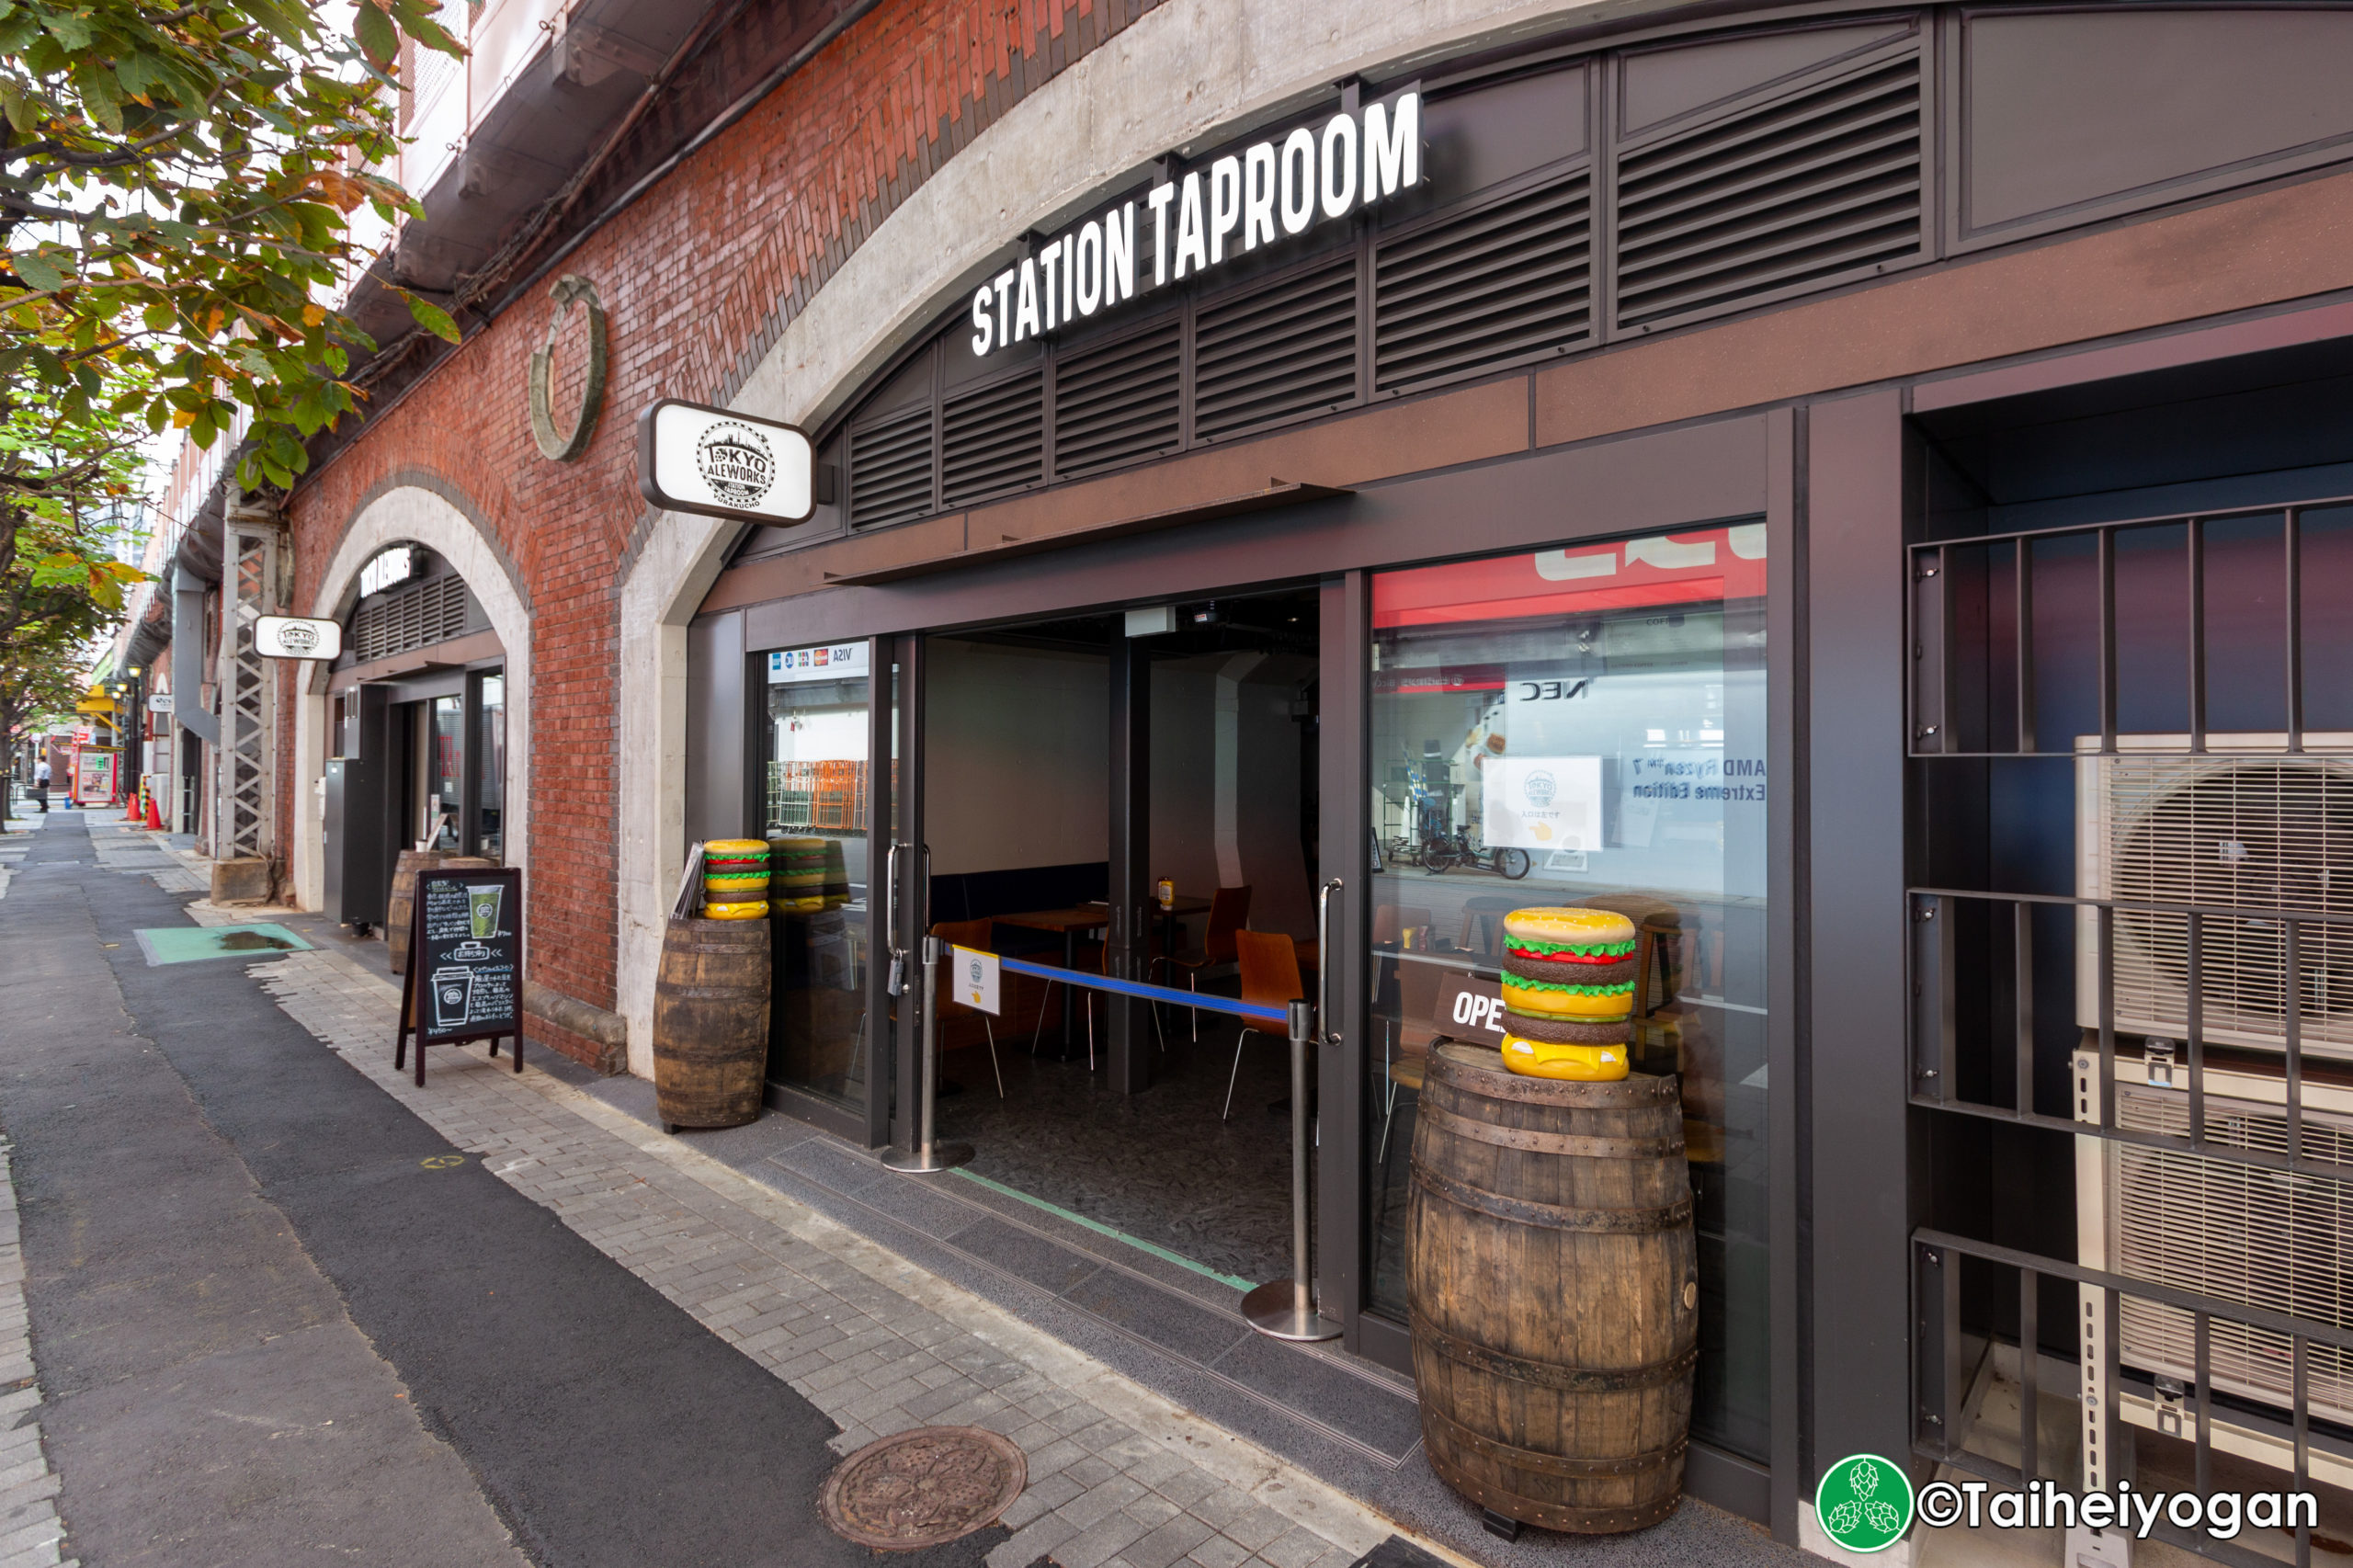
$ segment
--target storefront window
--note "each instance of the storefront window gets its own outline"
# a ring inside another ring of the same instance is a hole
[[[878,1033],[867,1011],[870,684],[866,642],[773,652],[767,658],[768,742],[763,777],[764,834],[769,842],[774,976],[769,1078],[847,1106],[862,1108]]]
[[[458,850],[462,812],[462,699],[455,695],[433,699],[428,706],[428,794],[425,836],[431,838],[429,847],[444,850]]]
[[[476,731],[474,756],[477,821],[475,853],[495,860],[504,858],[503,806],[506,774],[506,733],[504,725],[504,682],[502,674],[488,674],[478,676]]]
[[[1415,1107],[1428,1051],[1461,1028],[1438,1016],[1449,976],[1495,977],[1506,915],[1518,907],[1563,905],[1613,909],[1636,925],[1641,970],[1631,1046],[1635,1071],[1680,1074],[1701,1265],[1701,1341],[1692,1432],[1709,1442],[1762,1460],[1768,1440],[1766,1006],[1767,900],[1765,528],[1756,523],[1380,574],[1375,577],[1370,775],[1378,865],[1372,880],[1368,1148],[1375,1202],[1371,1309],[1406,1317],[1404,1230]]]

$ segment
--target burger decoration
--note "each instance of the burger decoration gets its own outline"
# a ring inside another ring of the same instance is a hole
[[[1579,1081],[1612,1081],[1627,1077],[1636,977],[1637,927],[1621,914],[1598,909],[1550,907],[1516,910],[1505,920],[1505,949],[1501,990],[1505,1008],[1502,1054],[1507,1069],[1523,1075]]]
[[[768,915],[767,892],[770,881],[768,844],[759,839],[709,840],[704,846],[704,917],[713,919],[750,919]]]

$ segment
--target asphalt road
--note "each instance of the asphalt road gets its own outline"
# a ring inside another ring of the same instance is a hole
[[[878,1557],[825,1532],[813,1507],[836,1427],[812,1404],[519,1194],[458,1151],[285,1017],[234,960],[149,968],[134,931],[189,922],[151,880],[97,869],[85,830],[70,816],[40,832],[0,907],[0,1131],[14,1142],[34,1351],[47,1399],[42,1416],[73,1555],[86,1564],[248,1565],[328,1562],[449,1566],[532,1562],[568,1568],[873,1564]],[[994,1528],[931,1551],[892,1558],[908,1568],[976,1564],[1005,1533]]]

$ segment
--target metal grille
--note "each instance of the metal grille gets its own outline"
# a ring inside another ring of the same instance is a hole
[[[404,586],[358,610],[352,624],[352,644],[358,661],[363,663],[415,650],[464,634],[472,619],[471,597],[462,578],[453,574]]]
[[[1590,338],[1590,180],[1586,171],[1379,244],[1374,255],[1374,385],[1383,391],[1486,369],[1581,344]]]
[[[1214,439],[1288,420],[1331,412],[1354,401],[1357,342],[1357,264],[1352,253],[1273,285],[1204,304],[1197,313],[1195,335],[1195,434],[1201,439]]]
[[[1024,372],[947,400],[942,408],[942,506],[964,506],[1034,483],[1043,478],[1044,439],[1041,369],[1034,366]]]
[[[1176,451],[1181,443],[1181,335],[1179,322],[1170,320],[1137,335],[1056,358],[1054,422],[1056,477],[1087,473]]]
[[[2222,1300],[2343,1327],[2353,1327],[2353,1260],[2347,1246],[2353,1185],[2148,1147],[2113,1144],[2112,1256],[2118,1272]],[[2242,1324],[2216,1322],[2211,1328],[2211,1368],[2219,1388],[2244,1397],[2286,1405],[2292,1396],[2292,1350],[2287,1335]],[[2129,1296],[2121,1301],[2122,1360],[2143,1369],[2195,1383],[2194,1325],[2190,1312]],[[2285,1108],[2209,1095],[2205,1103],[2206,1137],[2218,1144],[2285,1153],[2289,1143]],[[2189,1115],[2187,1093],[2121,1085],[2116,1097],[2119,1126],[2187,1137]],[[2308,1351],[2308,1387],[2313,1410],[2339,1420],[2353,1418],[2353,1356],[2317,1345]],[[2306,1155],[2353,1168],[2353,1120],[2307,1110],[2301,1122]]]
[[[1629,326],[1743,306],[1785,290],[1918,255],[1922,244],[1920,69],[1916,51],[1620,153],[1617,236],[1618,321]]]
[[[933,510],[933,422],[931,407],[922,404],[860,428],[852,428],[849,438],[850,516],[854,527],[895,522],[924,516]]]
[[[2088,757],[2083,765],[2106,818],[2098,836],[2106,860],[2088,868],[2087,892],[2121,902],[2353,914],[2353,759],[2122,756]],[[2285,1046],[2289,933],[2278,919],[2215,916],[2201,920],[2200,1001],[2205,1039],[2276,1049]],[[2140,1033],[2183,1034],[2188,1026],[2188,919],[2183,915],[2121,910],[2116,917],[2115,999],[2117,1028]],[[2312,923],[2298,925],[2297,1012],[2303,1045],[2343,1047],[2331,1054],[2353,1054],[2353,926]]]

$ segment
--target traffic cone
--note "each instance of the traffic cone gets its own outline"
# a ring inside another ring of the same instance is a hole
[[[165,824],[160,815],[158,801],[154,794],[142,790],[146,798],[145,824],[151,831],[164,831]]]

